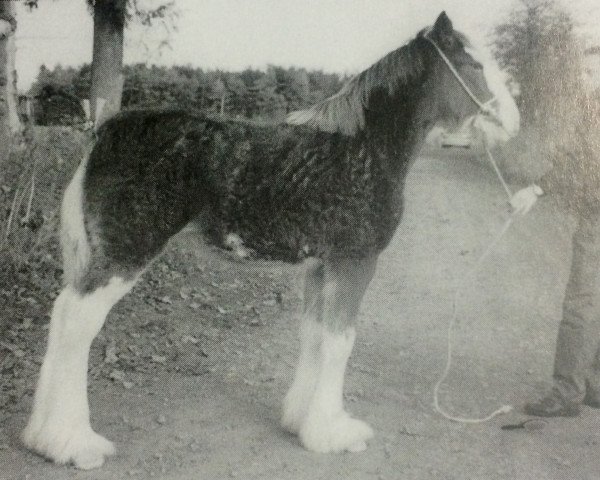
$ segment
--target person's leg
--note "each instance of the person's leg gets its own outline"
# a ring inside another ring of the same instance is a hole
[[[600,408],[600,347],[599,347],[596,354],[595,359],[586,377],[586,393],[583,402],[586,405],[595,408]]]
[[[594,362],[598,347],[598,340],[600,336],[600,219],[581,218],[573,237],[573,250],[571,270],[563,304],[563,316],[560,324],[556,347],[552,393],[540,401],[526,406],[526,413],[547,416],[575,416],[579,411],[579,405],[583,402],[586,391],[586,379]]]
[[[573,236],[573,254],[570,279],[567,285],[563,307],[563,317],[559,328],[554,369],[554,384],[564,398],[580,403],[585,395],[586,377],[595,360],[600,336],[600,219],[583,218]]]

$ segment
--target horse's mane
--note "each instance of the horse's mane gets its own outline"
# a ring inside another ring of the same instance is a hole
[[[349,135],[353,135],[364,127],[365,121],[365,109],[369,108],[369,102],[370,94],[376,90],[381,89],[392,95],[422,73],[424,66],[422,52],[416,47],[416,42],[423,32],[403,46],[391,52],[370,67],[354,77],[336,94],[304,110],[292,112],[287,116],[286,122],[290,124],[310,126],[326,132],[339,132]]]

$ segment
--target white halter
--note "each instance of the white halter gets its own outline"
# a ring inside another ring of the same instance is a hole
[[[471,99],[479,108],[479,115],[483,115],[491,117],[505,130],[506,130],[501,120],[489,106],[497,99],[493,97],[489,100],[485,102],[481,102],[468,86],[454,66],[436,42],[430,38],[425,33],[424,37],[428,42],[432,44],[444,62]],[[497,176],[509,198],[511,198],[512,194],[496,163],[494,158],[486,142],[484,140],[484,145],[488,158],[492,165]],[[472,122],[475,122],[476,117],[473,117]]]
[[[468,95],[479,108],[482,114],[493,116],[501,125],[502,123],[500,120],[490,108],[489,105],[493,103],[497,97],[493,97],[485,103],[481,102],[475,95],[460,75],[459,73],[436,42],[430,38],[425,34],[423,38],[432,44],[444,62]]]

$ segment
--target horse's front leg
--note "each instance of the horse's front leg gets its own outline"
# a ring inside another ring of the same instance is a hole
[[[319,371],[321,351],[321,344],[323,337],[323,296],[325,271],[323,262],[315,259],[309,259],[305,265],[305,270],[303,290],[303,308],[300,327],[300,353],[293,382],[284,400],[282,422],[282,426],[292,433],[298,434],[307,414],[309,404],[314,394]]]
[[[307,449],[318,452],[360,451],[366,449],[366,441],[373,436],[373,431],[365,422],[352,418],[343,408],[343,388],[346,366],[354,344],[356,319],[362,298],[375,270],[376,258],[346,260],[326,263],[324,267],[324,278],[322,294],[322,314],[313,317],[313,321],[317,322],[316,328],[312,332],[318,331],[321,337],[314,354],[315,364],[312,393],[306,400],[306,413],[300,424],[298,434],[302,443]]]

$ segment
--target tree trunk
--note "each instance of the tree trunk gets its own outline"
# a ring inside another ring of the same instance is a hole
[[[90,107],[91,119],[97,128],[107,119],[114,115],[120,110],[123,85],[122,67],[123,63],[123,46],[126,0],[105,0],[101,2],[96,2],[94,8],[94,31],[92,69],[92,82],[90,96]]]
[[[16,52],[15,37],[16,26],[14,2],[0,1],[0,165],[5,161],[10,153],[12,134],[20,131],[20,124],[17,109],[17,95],[15,61]]]

